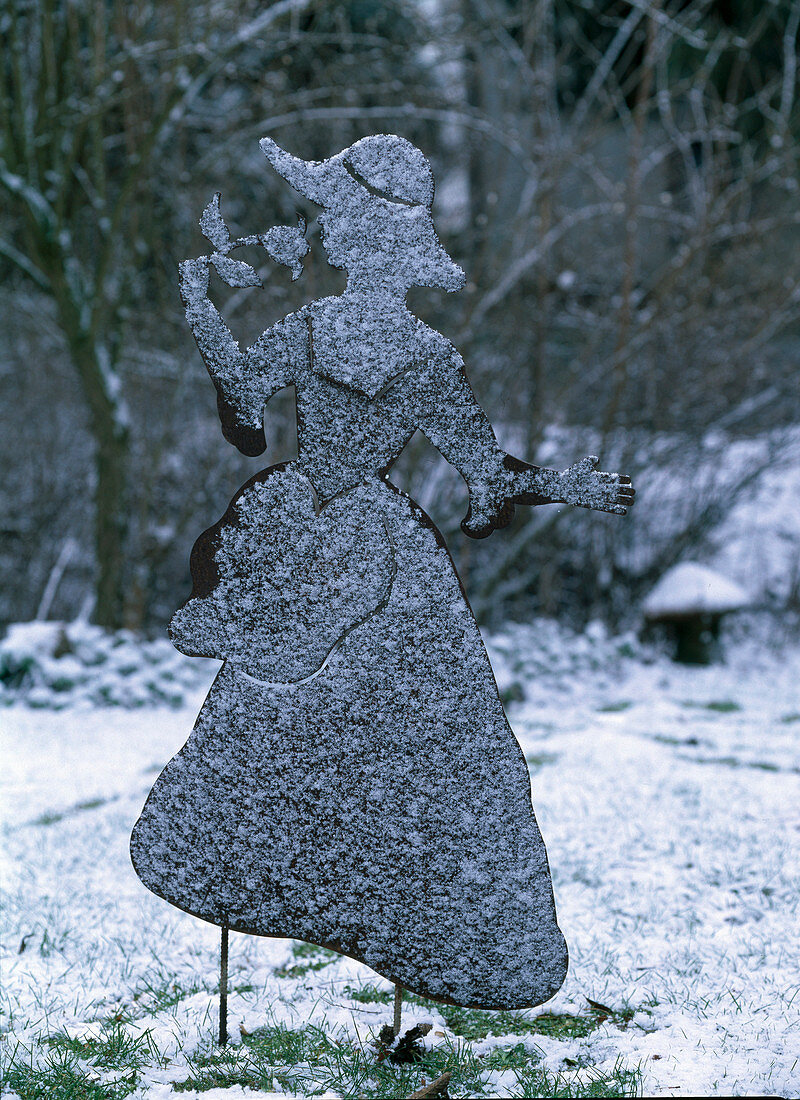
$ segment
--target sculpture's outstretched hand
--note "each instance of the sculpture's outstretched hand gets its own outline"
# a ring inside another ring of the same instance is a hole
[[[587,456],[563,471],[536,467],[506,454],[503,461],[504,471],[489,483],[471,484],[469,510],[461,525],[464,532],[474,538],[485,538],[495,530],[508,526],[513,518],[516,504],[564,503],[624,516],[635,501],[635,491],[628,475],[596,470],[598,456]]]
[[[563,493],[562,500],[571,505],[623,515],[627,514],[627,509],[633,505],[635,495],[630,476],[621,474],[599,471],[595,468],[599,460],[597,456],[587,456],[571,466],[560,475],[561,488]]]

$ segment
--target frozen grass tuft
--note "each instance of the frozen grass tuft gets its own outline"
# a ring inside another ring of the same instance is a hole
[[[586,1067],[567,1073],[552,1073],[543,1067],[535,1049],[523,1041],[495,1047],[487,1052],[475,1052],[468,1041],[450,1037],[424,1051],[415,1063],[395,1065],[378,1057],[376,1045],[333,1034],[320,1025],[294,1029],[282,1025],[260,1028],[243,1036],[238,1045],[186,1053],[168,1073],[169,1059],[159,1052],[150,1030],[133,1037],[121,1023],[93,1038],[76,1038],[63,1033],[53,1034],[28,1047],[18,1042],[6,1060],[4,1083],[22,1100],[120,1100],[133,1094],[146,1095],[148,1081],[168,1080],[175,1095],[241,1088],[260,1093],[280,1092],[303,1097],[319,1095],[376,1098],[405,1096],[445,1073],[451,1074],[450,1090],[453,1097],[532,1096],[574,1097],[639,1096],[641,1076],[637,1069],[616,1064],[609,1073]]]

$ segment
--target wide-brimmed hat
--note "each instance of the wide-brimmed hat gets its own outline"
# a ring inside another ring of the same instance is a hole
[[[353,263],[372,262],[379,252],[381,239],[388,245],[382,256],[388,259],[396,272],[402,268],[410,285],[438,287],[451,291],[459,290],[465,283],[464,272],[447,253],[436,235],[431,212],[434,192],[433,174],[425,155],[409,141],[396,135],[378,134],[363,138],[339,153],[323,161],[305,161],[288,153],[269,138],[261,139],[261,147],[276,171],[302,195],[336,214],[345,215],[347,230],[342,237],[340,228],[335,254],[330,247],[330,231],[323,240],[331,264],[351,272]]]
[[[360,191],[391,202],[408,206],[422,206],[430,210],[433,201],[434,187],[433,174],[425,155],[409,141],[396,135],[378,134],[363,138],[339,153],[323,161],[305,161],[286,152],[271,138],[263,138],[260,143],[262,150],[277,172],[301,194],[319,204],[329,208],[354,197]]]

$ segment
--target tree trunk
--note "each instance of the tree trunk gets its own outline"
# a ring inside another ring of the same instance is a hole
[[[125,556],[129,524],[129,513],[127,505],[127,466],[129,439],[127,428],[105,422],[99,425],[96,420],[94,428],[96,481],[94,534],[95,538],[96,600],[93,616],[94,622],[107,627],[120,627],[123,623],[125,588]]]
[[[64,315],[74,311],[62,309],[62,320],[72,358],[78,372],[90,414],[90,427],[94,445],[95,482],[94,493],[95,605],[92,618],[99,625],[116,629],[123,625],[127,542],[130,524],[127,484],[130,435],[125,411],[119,392],[120,382],[102,347],[71,318]]]

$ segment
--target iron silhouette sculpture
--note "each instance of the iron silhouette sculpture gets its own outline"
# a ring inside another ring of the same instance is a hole
[[[509,524],[516,504],[568,503],[623,515],[634,499],[629,477],[595,471],[596,458],[586,458],[562,473],[529,465],[504,453],[467,382],[461,357],[447,339],[410,313],[404,299],[412,285],[459,290],[465,277],[436,237],[431,214],[434,177],[422,152],[400,136],[373,134],[321,163],[297,159],[268,138],[260,143],[270,163],[298,192],[323,207],[319,219],[328,262],[348,272],[344,294],[311,302],[271,327],[243,352],[208,296],[210,265],[231,285],[258,285],[254,270],[229,256],[240,243],[260,243],[298,275],[308,245],[300,230],[280,226],[259,237],[231,241],[215,196],[200,224],[215,253],[180,265],[185,314],[217,391],[223,434],[246,455],[264,452],[263,406],[275,392],[292,383],[296,391],[299,459],[259,472],[236,494],[224,516],[199,538],[190,557],[194,591],[170,623],[172,642],[184,653],[224,660],[187,742],[158,777],[133,832],[130,853],[144,885],[179,908],[227,930],[304,940],[359,959],[399,986],[446,1003],[508,1010],[540,1004],[558,991],[567,971],[567,949],[556,916],[546,851],[533,811],[528,767],[504,713],[485,648],[443,538],[423,510],[388,480],[391,466],[418,429],[467,480],[470,506],[462,529],[477,539]]]

